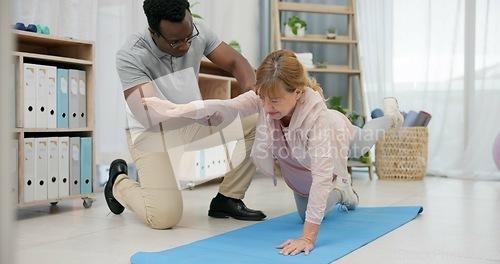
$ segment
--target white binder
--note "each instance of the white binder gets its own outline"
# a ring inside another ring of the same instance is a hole
[[[58,168],[59,168],[58,173],[58,189],[59,197],[64,197],[69,196],[69,148],[70,146],[69,141],[69,137],[59,137],[58,140],[59,155]]]
[[[9,118],[11,118],[9,123],[11,128],[17,127],[16,126],[16,100],[17,102],[16,93],[16,64],[11,64],[10,75],[9,77],[10,81],[8,89],[9,91],[9,98],[14,101],[9,101]]]
[[[43,65],[37,65],[36,88],[36,128],[47,128],[47,108],[48,88],[48,84],[47,67]]]
[[[37,67],[35,64],[31,64],[25,63],[23,73],[23,106],[23,112],[24,124],[18,124],[19,127],[32,128],[36,127],[36,91]]]
[[[71,69],[69,71],[69,127],[71,128],[75,128],[80,127],[79,122],[79,112],[80,114],[79,107],[79,70]]]
[[[86,92],[87,88],[86,82],[87,84],[86,77],[86,72],[81,70],[79,72],[79,123],[79,127],[86,127],[87,125],[87,114],[86,110],[87,98]]]
[[[58,198],[59,194],[59,184],[58,180],[59,166],[59,148],[58,144],[59,139],[56,137],[47,137],[48,149],[48,179],[47,185],[48,190],[48,194],[47,198],[50,199]]]
[[[70,187],[69,191],[71,195],[76,195],[80,194],[80,137],[70,137],[69,140],[70,145],[69,148],[69,171]]]
[[[34,138],[25,138],[23,144],[24,157],[23,158],[24,166],[23,164],[24,174],[23,183],[24,203],[31,202],[35,200],[35,153]]]
[[[18,142],[20,142],[16,139],[12,139],[14,140],[11,140],[11,174],[13,178],[12,181],[12,202],[15,204],[19,203],[19,191],[18,186],[19,182],[18,171]]]
[[[57,79],[57,68],[53,66],[45,66],[47,75],[47,107],[46,111],[47,117],[47,128],[57,128],[57,113],[56,109],[57,103],[57,87],[56,83]]]
[[[47,185],[48,171],[47,169],[48,165],[47,152],[48,154],[47,147],[47,138],[35,138],[34,142],[35,148],[35,200],[46,200],[48,192]]]

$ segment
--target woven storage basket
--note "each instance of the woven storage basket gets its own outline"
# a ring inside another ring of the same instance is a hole
[[[379,179],[394,180],[422,180],[426,173],[427,165],[428,143],[428,132],[427,127],[404,127],[396,129],[391,129],[386,132],[384,137],[377,141],[375,152],[375,165],[377,174]]]

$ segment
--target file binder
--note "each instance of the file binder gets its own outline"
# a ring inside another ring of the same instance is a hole
[[[37,65],[36,89],[36,128],[47,128],[47,108],[48,88],[48,84],[47,67],[42,65]]]
[[[57,128],[69,128],[69,121],[68,106],[69,102],[68,85],[68,74],[69,74],[67,69],[57,69],[57,104],[56,108],[57,116]]]
[[[80,154],[81,152],[80,161],[80,194],[87,194],[92,192],[92,137],[81,137],[80,142]]]
[[[9,102],[10,103],[9,108],[9,118],[11,118],[9,123],[11,128],[15,128],[16,126],[16,115],[17,117],[16,110],[16,100],[17,102],[16,93],[16,64],[11,64],[11,69],[9,91],[9,98],[11,98],[14,100]]]
[[[23,124],[18,124],[19,127],[32,128],[36,127],[36,92],[37,66],[34,64],[30,64],[26,63],[24,64],[23,77],[23,116],[24,120]]]
[[[79,127],[86,127],[87,125],[87,119],[86,106],[87,102],[86,87],[86,72],[81,70],[79,72],[79,86],[78,84],[79,90]]]
[[[47,183],[48,174],[47,145],[47,138],[35,138],[34,144],[35,146],[35,200],[46,200],[48,192]]]
[[[57,128],[57,115],[56,111],[57,99],[57,88],[56,84],[57,72],[57,68],[53,66],[45,66],[47,75],[47,107],[46,111],[47,119],[47,128]]]
[[[69,119],[69,127],[71,128],[75,128],[80,127],[79,124],[79,86],[79,71],[74,69],[70,69],[69,72],[69,113],[70,114]]]
[[[70,137],[69,140],[70,145],[69,148],[69,176],[70,184],[69,195],[76,195],[80,194],[80,141],[80,137]]]
[[[58,140],[59,157],[58,164],[58,193],[59,197],[64,197],[69,196],[69,191],[70,187],[69,182],[70,178],[69,171],[70,173],[69,164],[69,150],[70,148],[69,137],[59,137]]]
[[[24,203],[33,202],[35,199],[35,153],[34,138],[25,138],[23,144],[24,157],[23,158],[24,165],[23,166],[24,172],[23,185],[24,199]]]
[[[48,137],[47,140],[48,148],[47,146],[48,152],[47,156],[48,160],[48,168],[47,166],[48,174],[47,183],[48,193],[47,198],[50,199],[59,198],[59,184],[58,180],[59,168],[59,150],[58,143],[59,139],[56,137]]]

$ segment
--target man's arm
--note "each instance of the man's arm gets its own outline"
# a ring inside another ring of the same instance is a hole
[[[131,111],[138,121],[146,128],[150,128],[157,125],[162,122],[166,121],[164,127],[167,130],[171,130],[181,128],[196,122],[197,121],[189,118],[180,117],[172,118],[168,118],[164,115],[160,114],[152,108],[149,108],[143,105],[142,98],[151,97],[155,97],[154,88],[152,83],[144,83],[131,88],[124,91],[124,95],[128,106]]]
[[[254,89],[256,81],[255,71],[246,59],[239,53],[227,44],[223,42],[206,57],[211,61],[218,66],[227,71],[231,73],[236,79],[241,88],[243,93],[249,90]]]

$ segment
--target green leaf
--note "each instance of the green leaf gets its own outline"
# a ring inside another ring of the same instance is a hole
[[[190,9],[199,4],[199,2],[195,2],[193,3],[190,4]]]
[[[195,3],[190,3],[189,9],[192,10],[193,7],[199,4],[199,2],[193,2]],[[191,12],[192,16],[192,17],[200,19],[203,19],[200,15],[192,13]]]
[[[366,152],[364,155],[359,158],[359,160],[361,163],[368,164],[371,162],[370,153],[371,152]]]
[[[356,125],[356,121],[361,117],[361,115],[356,113],[356,112],[349,113],[343,108],[341,104],[342,100],[342,96],[334,96],[330,98],[329,98],[326,103],[327,104],[327,108],[339,111],[347,117],[353,125]]]
[[[297,35],[298,31],[299,28],[302,27],[305,29],[307,29],[307,23],[303,20],[301,19],[296,15],[293,16],[288,18],[287,22],[285,23],[284,24],[284,25],[288,25],[291,29],[294,35]],[[301,25],[300,27],[298,26],[297,25],[297,24]]]

